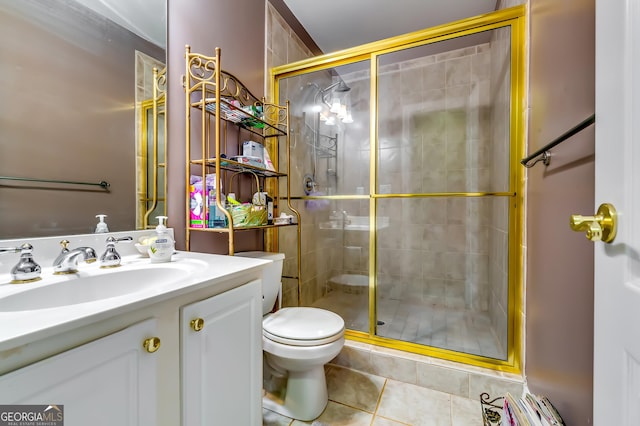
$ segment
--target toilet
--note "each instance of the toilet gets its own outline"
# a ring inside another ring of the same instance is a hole
[[[327,310],[309,307],[291,307],[283,308],[271,313],[281,292],[281,279],[284,254],[257,251],[236,253],[236,256],[259,258],[274,261],[265,270],[263,278],[263,335],[264,383],[270,392],[263,399],[263,407],[296,420],[309,421],[318,417],[326,407],[328,399],[324,365],[338,355],[344,345],[344,321],[339,315]],[[274,383],[281,385],[277,391],[272,388]]]

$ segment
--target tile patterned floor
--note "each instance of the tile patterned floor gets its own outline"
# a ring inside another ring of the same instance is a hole
[[[333,365],[326,365],[326,372],[329,402],[324,412],[315,421],[303,422],[285,417],[268,410],[263,410],[263,426],[301,426],[305,425],[322,426],[399,426],[403,425],[422,426],[482,426],[482,417],[479,401],[460,397],[414,385]]]

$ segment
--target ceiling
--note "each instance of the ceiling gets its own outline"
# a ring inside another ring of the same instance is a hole
[[[166,49],[166,27],[167,23],[166,14],[166,0],[76,0],[77,2],[99,14],[113,21],[123,27],[145,39],[161,47]]]
[[[494,11],[499,0],[326,0],[319,1],[308,0],[282,0],[305,29],[323,53],[328,53],[395,36]],[[166,48],[166,0],[77,0],[78,2],[159,46]]]
[[[316,1],[312,0],[283,0],[287,6],[323,52],[328,53],[403,34],[494,11],[499,0],[329,0]]]

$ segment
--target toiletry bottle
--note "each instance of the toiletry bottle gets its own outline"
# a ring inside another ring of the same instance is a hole
[[[268,193],[263,191],[259,191],[254,194],[252,200],[253,204],[257,206],[262,206],[262,208],[266,209],[267,213],[267,224],[273,224],[274,214],[274,201],[272,197]]]
[[[269,224],[273,224],[274,216],[274,203],[273,198],[269,196],[269,194],[265,192],[266,203],[267,211],[267,223]]]
[[[95,233],[108,233],[109,231],[108,227],[104,219],[108,215],[104,214],[100,214],[96,215],[96,218],[99,218],[99,222],[97,224],[95,229]]]
[[[157,216],[159,224],[156,228],[156,239],[149,246],[148,253],[152,263],[170,262],[174,249],[174,241],[165,225],[167,218],[166,216]]]
[[[227,226],[226,221],[226,217],[220,208],[218,208],[216,200],[216,190],[211,190],[208,198],[209,204],[209,209],[208,214],[209,214],[207,227],[212,228],[223,228]],[[221,192],[221,204],[223,207],[226,206],[226,199],[225,195]]]

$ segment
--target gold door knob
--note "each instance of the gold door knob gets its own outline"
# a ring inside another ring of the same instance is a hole
[[[157,337],[151,337],[153,338],[148,338],[144,340],[143,345],[144,348],[147,352],[152,353],[156,352],[160,347],[160,339]]]
[[[592,241],[602,241],[606,243],[612,242],[616,236],[617,228],[617,214],[613,205],[606,203],[600,205],[595,216],[571,215],[570,222],[571,229],[578,232],[585,232],[588,239]]]
[[[197,318],[190,321],[190,325],[193,330],[197,332],[202,330],[204,326],[204,320],[201,318]]]

